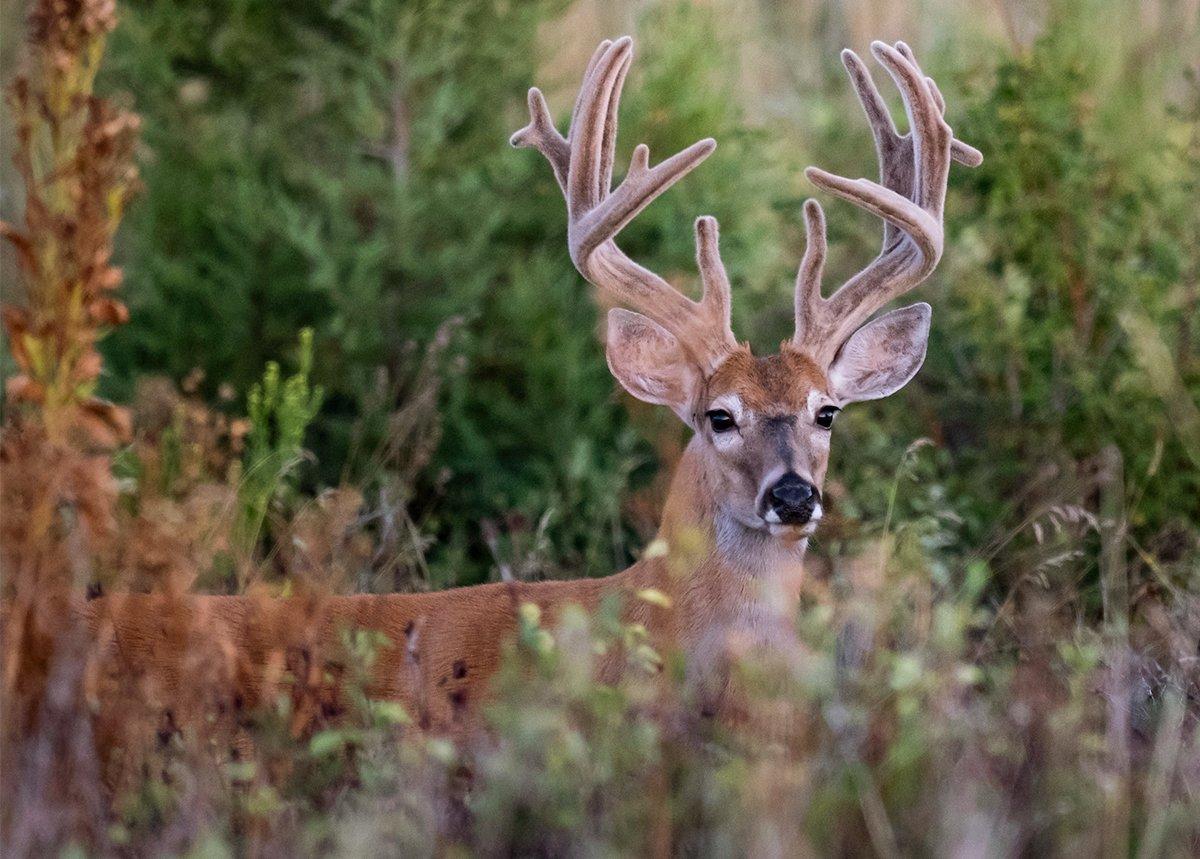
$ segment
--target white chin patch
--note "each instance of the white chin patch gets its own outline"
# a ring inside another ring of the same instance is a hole
[[[794,539],[806,538],[815,533],[817,526],[817,522],[811,520],[802,526],[788,525],[769,525],[767,530],[772,536],[783,537]]]
[[[766,530],[773,536],[786,536],[794,538],[805,538],[811,536],[816,530],[823,513],[822,505],[818,503],[814,508],[812,515],[808,522],[800,526],[784,524],[775,510],[769,509],[762,519],[766,524]]]

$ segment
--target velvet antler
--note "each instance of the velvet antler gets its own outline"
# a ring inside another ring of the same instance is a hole
[[[881,255],[827,298],[821,296],[821,281],[826,249],[824,214],[815,199],[805,202],[807,245],[796,281],[796,325],[793,343],[823,365],[828,365],[851,334],[879,308],[921,283],[934,270],[943,250],[943,211],[949,165],[952,160],[974,167],[982,162],[980,151],[955,139],[943,116],[946,104],[933,80],[923,74],[909,47],[901,41],[892,46],[877,41],[871,44],[872,54],[890,74],[900,91],[908,118],[909,132],[901,136],[863,61],[853,51],[843,50],[842,59],[872,128],[880,166],[880,181],[851,180],[811,166],[804,172],[814,184],[884,219]]]
[[[730,328],[729,282],[719,256],[717,222],[711,217],[698,218],[695,225],[698,263],[704,287],[700,302],[691,300],[660,277],[632,260],[617,247],[614,237],[651,202],[699,164],[715,149],[715,141],[706,138],[650,168],[648,147],[642,143],[634,149],[627,175],[615,190],[611,186],[620,93],[632,59],[632,39],[624,37],[613,42],[603,41],[590,60],[575,104],[567,137],[562,137],[553,124],[541,91],[534,87],[528,94],[531,122],[511,137],[513,146],[537,148],[550,163],[567,202],[569,253],[581,275],[622,303],[644,314],[676,337],[700,365],[711,371],[736,344]]]
[[[713,139],[703,139],[651,169],[646,145],[636,146],[627,175],[616,189],[611,188],[619,99],[632,57],[632,40],[626,37],[599,45],[587,67],[566,138],[555,129],[541,91],[529,90],[530,123],[511,137],[512,145],[535,147],[548,159],[568,204],[568,244],[573,263],[589,281],[670,331],[706,371],[714,369],[737,344],[730,328],[730,285],[719,256],[717,223],[712,217],[700,217],[695,224],[698,263],[703,284],[701,301],[692,301],[661,278],[630,259],[616,246],[615,236],[652,201],[700,163],[716,148]],[[976,166],[983,160],[977,149],[955,139],[944,119],[945,101],[933,80],[923,74],[907,44],[872,43],[872,53],[893,78],[903,96],[910,132],[900,135],[861,58],[847,49],[841,56],[872,128],[880,165],[880,181],[852,180],[810,166],[805,175],[816,185],[876,215],[885,221],[881,255],[826,299],[820,292],[826,249],[825,220],[816,200],[805,202],[807,246],[796,280],[794,345],[827,367],[849,336],[880,307],[918,285],[932,272],[942,254],[944,201],[950,161]]]

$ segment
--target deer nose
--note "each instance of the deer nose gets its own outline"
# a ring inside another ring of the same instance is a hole
[[[793,472],[788,472],[783,475],[769,491],[770,506],[782,523],[792,525],[804,525],[810,520],[820,499],[820,493],[814,485]]]

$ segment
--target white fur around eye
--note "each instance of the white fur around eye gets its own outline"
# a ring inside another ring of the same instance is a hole
[[[818,411],[825,406],[837,406],[838,404],[829,396],[823,392],[816,390],[811,390],[807,398],[807,418],[810,422],[815,421]]]
[[[743,437],[739,429],[735,429],[722,433],[710,433],[714,447],[719,450],[725,451],[733,449],[740,445],[743,441]]]
[[[702,418],[715,447],[719,450],[729,450],[741,443],[743,437],[741,431],[746,415],[743,403],[737,395],[727,394],[713,400],[707,407]],[[727,411],[732,417],[738,428],[721,433],[713,432],[708,420],[707,412],[722,410]]]

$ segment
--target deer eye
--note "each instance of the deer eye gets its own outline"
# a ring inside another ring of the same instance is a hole
[[[728,411],[721,409],[716,409],[705,412],[714,433],[723,433],[731,430],[736,429],[737,425],[733,417]]]
[[[816,422],[818,426],[826,429],[831,428],[837,412],[841,410],[833,406],[824,406],[816,413]]]

